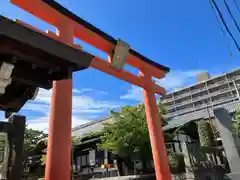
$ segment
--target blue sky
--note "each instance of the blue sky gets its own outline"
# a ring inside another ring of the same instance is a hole
[[[58,0],[58,2],[65,6],[76,14],[107,33],[116,38],[120,38],[129,43],[137,51],[155,61],[171,68],[171,72],[162,80],[157,82],[169,91],[194,83],[195,79],[195,75],[202,71],[209,71],[213,76],[239,67],[239,53],[234,46],[228,37],[228,47],[226,40],[222,34],[207,0],[195,1],[183,1],[171,0],[165,1],[153,0],[149,1],[141,0],[124,0],[118,1],[100,0]],[[141,90],[129,84],[93,69],[74,73],[73,87],[74,85],[73,100],[73,126],[88,122],[89,120],[101,118],[107,115],[108,109],[117,108],[129,104],[135,104],[141,102]],[[40,129],[46,131],[48,126],[49,110],[49,104],[51,95],[51,91],[41,90],[37,99],[26,104],[20,113],[27,116],[29,127]],[[1,0],[0,14],[14,19],[18,18],[43,30],[51,29],[53,32],[55,29],[9,3],[8,0]],[[105,58],[102,53],[88,46],[83,44],[84,49],[98,56]],[[239,40],[240,37],[232,25],[230,19],[228,19],[231,28]],[[237,18],[239,19],[240,15],[234,11]],[[131,72],[135,72],[133,68],[128,68]]]

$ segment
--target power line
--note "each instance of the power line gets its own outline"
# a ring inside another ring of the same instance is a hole
[[[226,23],[224,18],[219,8],[218,7],[218,6],[215,1],[216,0],[211,0],[214,6],[217,11],[220,18],[227,32],[232,39],[235,45],[240,52],[240,48],[236,40],[230,30]]]
[[[233,15],[229,6],[227,2],[225,1],[227,0],[224,0],[224,3],[227,9],[227,10],[231,17],[234,23],[237,28],[237,29],[240,33],[240,27],[239,27],[237,22]]]
[[[240,9],[236,1],[237,0],[233,0],[234,3],[239,13],[240,13]]]
[[[211,7],[216,18],[218,24],[225,39],[227,44],[227,46],[230,52],[230,55],[232,55],[232,53],[230,45],[228,40],[227,35],[222,26],[221,25],[220,21],[217,15],[215,10],[214,9],[212,2],[209,0],[209,3]]]

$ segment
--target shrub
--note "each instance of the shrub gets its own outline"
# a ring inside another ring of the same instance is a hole
[[[211,126],[209,122],[205,121],[200,121],[198,124],[198,130],[199,138],[201,146],[208,147],[213,147],[214,145],[214,138]]]
[[[168,156],[168,162],[170,170],[172,174],[177,174],[185,172],[185,168],[184,155],[181,153],[171,152],[173,153],[169,153]]]

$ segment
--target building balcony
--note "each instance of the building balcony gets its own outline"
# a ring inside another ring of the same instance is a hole
[[[196,89],[191,91],[192,96],[193,95],[207,90],[207,88],[205,87],[201,87],[203,88]]]
[[[223,88],[225,89],[219,89],[218,91],[214,92],[212,92],[208,94],[201,96],[194,97],[192,100],[193,103],[199,101],[213,97],[221,94],[226,93],[232,90],[228,88]]]
[[[169,118],[173,118],[173,117],[182,115],[193,112],[194,110],[195,112],[195,108],[186,108],[175,112],[169,113],[164,117]]]
[[[197,96],[192,99],[192,102],[195,102],[200,101],[206,99],[210,98],[209,97],[209,95],[208,94],[201,96]]]
[[[194,108],[188,108],[184,109],[177,111],[177,115],[180,115],[191,112],[195,110]]]
[[[240,79],[240,75],[237,75],[236,77],[235,75],[233,79],[238,80]]]
[[[223,81],[219,81],[213,84],[207,85],[207,86],[209,89],[223,85],[228,83],[228,81],[226,80],[221,80]]]
[[[184,93],[179,95],[174,95],[174,99],[177,100],[182,99],[180,98],[184,98],[191,95],[191,93],[189,92]]]
[[[168,113],[164,116],[167,118],[170,118],[176,116],[177,114],[177,112],[171,112],[173,113]]]
[[[195,109],[198,110],[202,108],[206,108],[206,107],[210,105],[208,104],[202,104],[200,105],[195,105]]]
[[[214,105],[212,106],[215,106],[222,103],[226,103],[235,99],[234,97],[224,97],[226,98],[222,98],[218,100],[213,100],[212,104]]]
[[[179,102],[175,104],[175,107],[179,107],[189,104],[193,103],[192,102],[192,100],[190,99],[188,100],[184,100],[186,101]]]
[[[175,108],[176,106],[177,105],[173,104],[165,107],[167,107],[167,110],[170,110]]]
[[[223,89],[219,89],[219,90],[215,92],[211,92],[210,95],[213,96],[225,93],[230,91],[233,89],[225,88]]]
[[[170,98],[166,98],[162,99],[162,103],[166,104],[174,100],[173,99],[172,97]]]

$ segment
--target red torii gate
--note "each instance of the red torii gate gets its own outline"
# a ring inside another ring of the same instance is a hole
[[[148,59],[132,49],[128,49],[126,56],[126,63],[139,69],[140,75],[137,76],[121,69],[117,69],[113,67],[113,56],[119,46],[117,40],[98,29],[77,16],[53,0],[10,0],[11,3],[27,11],[42,20],[56,27],[57,31],[56,34],[49,31],[43,32],[19,20],[15,21],[38,32],[72,47],[81,50],[80,46],[73,43],[73,37],[76,37],[106,53],[109,54],[109,62],[103,60],[97,57],[93,58],[91,65],[94,68],[118,78],[143,88],[143,93],[150,138],[157,180],[170,180],[171,176],[169,171],[167,155],[165,148],[163,135],[160,118],[157,109],[157,105],[155,97],[155,93],[161,94],[165,94],[164,88],[158,86],[152,81],[152,77],[159,78],[159,79],[165,76],[169,69]],[[72,105],[72,79],[56,81],[53,84],[49,130],[48,147],[46,170],[45,179],[48,180],[70,179],[70,170],[71,160],[70,156],[71,152],[71,127]]]

